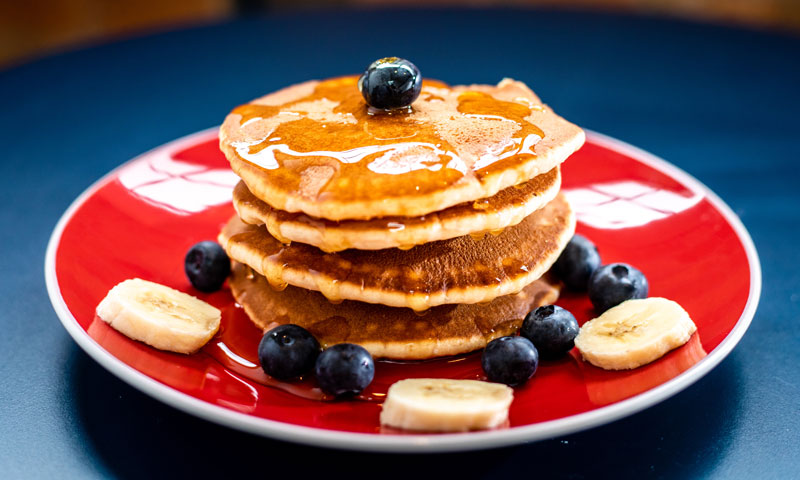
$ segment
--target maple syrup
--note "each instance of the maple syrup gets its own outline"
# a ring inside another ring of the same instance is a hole
[[[410,195],[422,195],[443,190],[460,181],[465,175],[481,177],[509,167],[507,161],[517,162],[525,156],[536,156],[532,147],[544,137],[543,131],[528,120],[534,108],[530,101],[507,102],[482,92],[451,88],[440,82],[429,80],[423,81],[423,94],[411,108],[390,114],[370,111],[357,88],[357,76],[330,79],[318,83],[309,95],[278,105],[251,103],[237,107],[232,113],[240,116],[240,130],[248,140],[231,141],[231,145],[239,158],[270,172],[262,178],[270,187],[282,191],[300,192],[306,199],[314,201],[355,202]]]
[[[316,401],[334,401],[335,397],[323,392],[312,375],[289,381],[281,381],[266,374],[259,365],[258,348],[263,332],[250,321],[242,308],[238,306],[225,310],[224,327],[201,351],[235,374],[256,383],[281,390],[295,396]],[[373,382],[360,394],[352,398],[356,400],[381,403],[389,387],[395,382],[405,378],[439,377],[444,378],[486,380],[480,364],[480,351],[458,356],[419,361],[396,361],[379,359],[375,361],[376,372]]]

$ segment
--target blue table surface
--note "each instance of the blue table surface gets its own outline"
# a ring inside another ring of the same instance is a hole
[[[800,282],[797,237],[800,225],[800,129],[800,37],[644,17],[552,11],[438,11],[283,14],[150,35],[52,56],[0,72],[0,136],[3,148],[0,176],[2,334],[0,372],[0,476],[6,478],[244,476],[305,475],[391,478],[408,476],[493,477],[513,474],[554,478],[800,478]],[[68,204],[97,178],[133,156],[172,139],[219,123],[233,106],[280,87],[303,80],[357,72],[375,58],[396,54],[413,60],[427,76],[455,83],[492,83],[507,75],[527,82],[562,115],[580,125],[625,140],[669,160],[704,182],[729,204],[750,231],[761,257],[764,284],[761,302],[749,331],[729,357],[707,376],[667,401],[612,424],[548,441],[491,451],[402,457],[316,449],[260,438],[214,425],[168,407],[121,382],[84,354],[63,330],[44,292],[43,257],[49,234]]]

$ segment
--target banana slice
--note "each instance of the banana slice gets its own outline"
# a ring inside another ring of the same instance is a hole
[[[656,360],[671,350],[681,346],[687,342],[697,328],[685,310],[676,302],[662,298],[652,298],[628,300],[606,311],[599,317],[584,324],[575,340],[575,344],[585,360],[598,367],[609,370],[622,370],[636,368]]]
[[[131,338],[145,343],[158,349],[187,354],[197,351],[215,335],[220,326],[221,314],[220,310],[192,296],[159,284],[139,279],[132,279],[124,281],[112,288],[98,306],[96,312],[99,317],[118,331]]]
[[[472,380],[460,380],[420,378],[402,380],[393,384],[389,389],[380,417],[381,424],[401,429],[434,432],[445,432],[464,431],[493,428],[503,424],[508,418],[508,411],[513,399],[513,390],[506,385]]]

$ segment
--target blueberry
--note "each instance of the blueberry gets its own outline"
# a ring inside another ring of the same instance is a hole
[[[530,340],[544,359],[556,358],[565,354],[574,347],[574,339],[579,332],[579,326],[574,316],[567,310],[555,305],[545,305],[532,311],[526,316],[519,334]]]
[[[359,393],[370,384],[374,376],[375,368],[373,358],[367,350],[358,345],[346,343],[334,345],[321,353],[316,361],[315,372],[317,380],[322,390],[327,393],[338,396],[343,395],[355,395]]]
[[[412,63],[407,60],[395,57],[385,57],[372,63],[361,76],[358,82],[358,87],[367,103],[372,107],[385,110],[397,109],[409,106],[420,95],[422,84],[422,77],[418,68]]]
[[[186,255],[184,267],[187,276],[194,287],[199,290],[205,292],[212,292],[220,289],[225,280],[230,273],[230,260],[223,248],[215,242],[211,241],[202,241],[192,246]]]
[[[596,246],[589,240],[581,235],[575,234],[557,260],[553,267],[553,271],[564,283],[568,289],[575,291],[586,291],[587,289],[589,280],[592,274],[601,264],[601,260]]]
[[[258,355],[262,368],[268,375],[282,380],[286,380],[304,375],[312,370],[320,353],[320,345],[310,332],[299,326],[292,324],[285,324],[271,329],[263,336],[258,348]]]
[[[589,297],[596,311],[601,313],[627,300],[646,298],[648,293],[648,282],[642,272],[628,264],[620,263],[615,263],[599,267],[591,276],[588,289]]]
[[[527,338],[518,336],[507,336],[495,339],[488,343],[483,353],[481,361],[483,369],[490,381],[502,383],[512,386],[520,385],[533,376],[537,369],[539,356],[537,349]]]

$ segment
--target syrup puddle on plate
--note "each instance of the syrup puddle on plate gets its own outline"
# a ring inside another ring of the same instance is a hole
[[[302,398],[321,401],[334,401],[335,397],[322,392],[312,375],[294,381],[281,381],[267,375],[260,367],[257,351],[263,332],[251,322],[242,308],[237,305],[223,309],[223,322],[219,332],[201,351],[231,371],[246,379],[266,386],[273,387]],[[428,378],[476,379],[485,380],[480,363],[480,352],[465,355],[420,361],[405,361],[375,360],[375,379],[364,392],[354,397],[358,400],[381,403],[385,397],[389,387],[397,381],[407,378]]]

